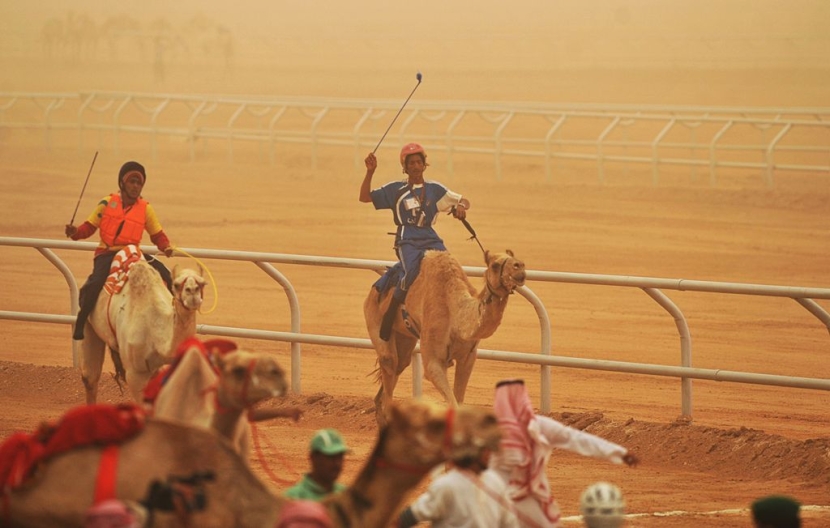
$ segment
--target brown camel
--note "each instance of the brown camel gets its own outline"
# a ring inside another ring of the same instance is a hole
[[[405,401],[390,405],[388,423],[380,432],[373,452],[347,491],[328,497],[324,502],[336,527],[386,528],[405,497],[433,467],[449,459],[497,448],[500,437],[497,421],[492,411],[480,407],[464,406],[449,410],[423,402]],[[151,482],[172,475],[190,475],[197,471],[213,471],[217,479],[206,484],[207,509],[189,515],[187,526],[254,528],[273,527],[288,499],[272,495],[227,441],[213,432],[176,423],[149,418],[143,431],[121,445],[116,480],[116,497],[127,502],[143,499]],[[10,491],[0,502],[3,522],[19,528],[83,527],[83,515],[91,504],[103,447],[93,445],[62,453],[45,462],[23,486]],[[174,515],[157,514],[154,527],[185,527]]]
[[[454,406],[463,403],[467,385],[476,359],[479,341],[491,336],[499,326],[510,294],[524,283],[526,275],[524,263],[509,250],[502,254],[492,254],[486,250],[484,255],[487,268],[484,277],[484,285],[480,292],[476,292],[457,260],[446,251],[427,251],[422,260],[420,273],[409,289],[405,303],[396,316],[391,339],[387,342],[379,338],[379,330],[382,319],[391,298],[391,293],[385,296],[372,287],[364,303],[364,313],[368,332],[378,356],[378,376],[381,386],[375,398],[377,422],[383,426],[385,409],[393,399],[393,393],[399,376],[411,362],[412,354],[420,336],[420,350],[424,366],[424,375],[444,397],[448,405]],[[453,390],[448,386],[447,369],[455,362],[456,366]]]
[[[103,289],[88,321],[81,347],[81,372],[88,405],[96,402],[99,382],[103,367],[106,345],[110,348],[118,379],[125,381],[135,401],[141,401],[141,392],[149,379],[161,366],[171,362],[175,351],[183,340],[196,332],[196,313],[203,302],[203,290],[206,282],[201,273],[190,269],[173,269],[173,295],[169,292],[159,274],[143,260],[138,260],[129,270],[128,279],[120,292],[112,294]]]
[[[237,349],[234,343],[224,340],[207,341],[203,344],[194,337],[181,345],[186,348],[170,373],[163,371],[158,376],[165,376],[166,380],[153,401],[153,416],[158,419],[178,422],[207,429],[211,428],[230,441],[246,461],[250,457],[250,436],[249,411],[259,402],[285,394],[288,388],[285,372],[271,355],[263,353],[255,353]],[[251,418],[258,420],[277,417],[299,417],[299,409],[261,409],[251,413]],[[228,351],[223,353],[211,344],[221,342]]]

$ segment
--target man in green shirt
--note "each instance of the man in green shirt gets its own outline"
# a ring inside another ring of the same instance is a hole
[[[339,492],[347,488],[337,481],[343,469],[344,456],[349,450],[339,432],[333,429],[323,429],[316,432],[311,441],[309,457],[311,469],[299,482],[284,492],[284,496],[289,498],[318,501],[330,494]]]

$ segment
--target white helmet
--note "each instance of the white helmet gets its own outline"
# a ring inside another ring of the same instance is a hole
[[[580,511],[588,528],[616,528],[623,525],[625,511],[625,503],[621,491],[616,485],[606,482],[596,482],[585,489],[580,498]]]

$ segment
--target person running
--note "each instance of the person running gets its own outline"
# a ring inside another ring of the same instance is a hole
[[[490,466],[508,483],[508,492],[515,505],[518,516],[523,525],[544,528],[558,527],[561,513],[558,505],[552,494],[545,470],[553,448],[565,449],[579,454],[633,467],[639,463],[638,457],[621,446],[586,432],[569,427],[549,417],[535,414],[523,380],[512,379],[497,382],[495,393],[494,410],[503,435],[499,450],[492,458]]]
[[[173,248],[158,219],[155,210],[141,195],[146,179],[146,172],[144,167],[136,161],[129,161],[123,164],[118,174],[119,191],[102,198],[84,223],[77,227],[70,223],[65,226],[65,235],[73,240],[87,239],[100,229],[100,242],[94,253],[93,270],[80,290],[79,297],[80,308],[74,328],[73,339],[81,341],[84,337],[84,326],[95,305],[109,273],[112,261],[116,253],[128,244],[140,245],[144,230],[149,233],[151,241],[168,257],[173,256]],[[149,257],[147,262],[157,270],[170,290],[172,281],[171,273],[159,260]]]
[[[373,203],[375,209],[391,209],[396,229],[394,246],[402,271],[402,277],[396,285],[390,304],[381,321],[380,338],[388,342],[391,335],[391,329],[399,306],[404,303],[407,292],[419,273],[421,261],[426,250],[446,251],[445,245],[433,227],[440,212],[450,212],[456,219],[464,219],[470,207],[469,200],[450,190],[440,183],[423,179],[428,165],[425,149],[417,143],[409,143],[402,148],[399,158],[403,171],[408,177],[404,180],[396,180],[372,190],[372,179],[378,165],[377,157],[371,152],[365,159],[366,173],[360,188],[359,200],[363,203]]]

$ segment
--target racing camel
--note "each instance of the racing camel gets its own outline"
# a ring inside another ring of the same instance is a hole
[[[448,405],[456,406],[464,401],[465,392],[476,360],[479,341],[491,336],[499,327],[510,294],[526,282],[525,264],[508,249],[505,253],[492,254],[488,251],[484,252],[486,267],[483,287],[478,293],[470,282],[458,261],[447,251],[427,251],[423,258],[419,275],[409,289],[405,303],[396,316],[391,339],[387,342],[379,338],[379,331],[382,319],[392,295],[380,292],[373,285],[364,303],[364,315],[369,335],[377,354],[378,376],[381,385],[375,398],[376,418],[379,425],[383,425],[386,409],[392,400],[398,378],[410,363],[414,349],[419,339],[425,377],[432,383],[445,399]],[[455,362],[456,366],[453,389],[448,386],[447,369]]]
[[[213,472],[216,479],[205,484],[206,504],[204,510],[191,512],[184,522],[169,513],[155,516],[155,527],[199,526],[205,528],[258,528],[275,526],[280,513],[289,500],[272,494],[225,439],[209,431],[176,423],[147,418],[141,431],[119,445],[116,475],[102,473],[100,463],[107,448],[96,443],[66,451],[39,463],[22,483],[9,489],[0,488],[0,521],[19,528],[82,528],[84,515],[98,490],[112,489],[114,498],[134,502],[143,499],[151,483],[175,475],[191,475],[200,472]],[[410,400],[392,404],[386,426],[380,430],[373,452],[347,491],[327,497],[323,502],[335,527],[387,528],[408,493],[418,485],[433,467],[451,458],[478,454],[484,449],[496,449],[501,436],[495,415],[487,408],[468,406],[447,409],[434,404]],[[7,473],[0,459],[0,476]],[[0,446],[0,453],[9,452],[5,444]]]
[[[102,290],[89,320],[81,346],[81,372],[86,394],[86,404],[94,404],[97,400],[98,386],[102,372],[106,345],[110,349],[119,382],[124,381],[135,401],[141,401],[141,392],[152,375],[163,365],[171,362],[175,351],[182,341],[196,333],[196,314],[202,303],[205,280],[198,270],[173,268],[173,294],[168,290],[159,274],[144,260],[133,261],[126,275],[126,282],[118,289],[117,280],[112,288]]]
[[[158,419],[178,422],[206,429],[210,428],[229,440],[246,461],[250,455],[251,421],[283,417],[299,418],[301,412],[299,408],[253,409],[259,402],[284,395],[289,388],[285,373],[271,354],[240,350],[232,340],[214,339],[203,342],[192,336],[182,343],[173,364],[162,369],[150,382],[144,392],[145,402],[152,404],[153,416]]]

